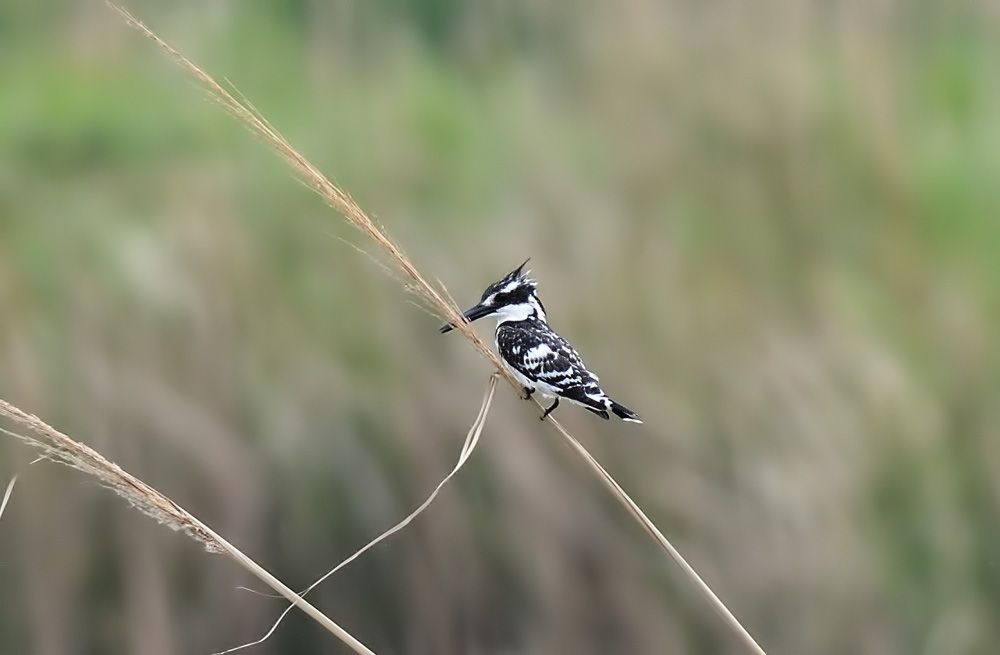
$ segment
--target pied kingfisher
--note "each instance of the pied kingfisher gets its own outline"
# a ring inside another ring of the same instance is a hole
[[[523,270],[527,260],[516,269],[486,289],[479,303],[464,312],[463,317],[470,322],[489,316],[497,316],[496,345],[502,361],[513,377],[523,385],[527,399],[537,390],[543,397],[556,398],[542,415],[543,421],[559,404],[560,398],[564,398],[593,412],[607,420],[610,412],[626,421],[638,423],[642,422],[637,414],[607,396],[599,386],[598,376],[588,370],[576,350],[562,337],[549,327],[544,309],[537,295],[537,285]],[[443,334],[455,327],[450,323],[439,328]]]

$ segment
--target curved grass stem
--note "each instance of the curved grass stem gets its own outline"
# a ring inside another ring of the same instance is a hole
[[[180,531],[201,542],[210,552],[226,554],[241,566],[283,596],[346,644],[358,655],[376,655],[371,650],[245,554],[219,535],[196,517],[160,492],[107,459],[98,452],[50,426],[40,419],[0,399],[0,415],[27,429],[25,434],[0,428],[1,432],[17,438],[41,452],[45,458],[77,469],[92,476],[127,500],[132,506],[174,530]],[[13,483],[5,496],[5,504]]]
[[[490,375],[486,392],[478,415],[467,434],[458,461],[454,467],[437,485],[423,503],[403,519],[358,550],[353,554],[328,571],[298,595],[303,597],[338,571],[387,538],[403,529],[428,507],[442,489],[458,472],[468,460],[479,441],[492,401],[496,386],[497,374]],[[263,643],[274,633],[280,624],[295,605],[291,604],[283,611],[264,635],[258,639],[213,655],[224,655]]]

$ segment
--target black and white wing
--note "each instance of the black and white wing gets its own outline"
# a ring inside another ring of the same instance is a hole
[[[606,418],[612,401],[600,390],[598,377],[587,369],[577,351],[562,337],[545,326],[532,322],[515,323],[510,322],[499,325],[497,332],[497,343],[501,356],[512,368],[534,384],[536,388],[547,394],[562,397],[579,404]]]
[[[550,329],[530,323],[504,323],[499,326],[497,332],[497,345],[502,357],[515,369],[530,380],[540,382],[559,389],[566,389],[576,386],[598,385],[598,377],[587,370],[580,356],[566,340]]]
[[[543,324],[533,321],[500,323],[496,335],[498,349],[502,358],[515,374],[545,394],[564,398],[582,406],[606,419],[610,412],[627,421],[642,423],[637,414],[606,395],[600,387],[598,376],[587,369],[578,353],[566,340]]]

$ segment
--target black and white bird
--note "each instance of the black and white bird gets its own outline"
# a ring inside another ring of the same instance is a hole
[[[562,337],[549,327],[544,308],[537,295],[537,285],[523,270],[527,261],[485,290],[480,301],[464,313],[463,317],[470,322],[493,315],[497,317],[496,344],[501,360],[516,380],[523,385],[527,398],[536,391],[542,396],[556,399],[542,416],[543,420],[558,406],[561,398],[588,409],[607,420],[610,412],[626,421],[637,423],[642,422],[636,413],[607,396],[600,387],[598,376],[587,369],[577,351]],[[455,327],[450,323],[441,327],[440,332],[446,333]]]

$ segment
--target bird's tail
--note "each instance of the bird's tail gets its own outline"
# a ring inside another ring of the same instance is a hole
[[[637,414],[623,405],[613,400],[612,399],[610,408],[613,413],[624,421],[642,424],[642,421]]]

